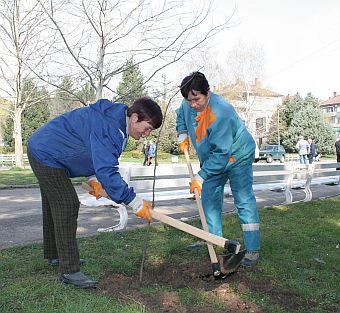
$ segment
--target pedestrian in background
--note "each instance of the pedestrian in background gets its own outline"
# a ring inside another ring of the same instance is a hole
[[[148,158],[147,164],[149,167],[152,163],[152,159],[155,158],[156,154],[156,144],[152,141],[154,140],[151,140],[149,141],[150,145],[149,143]],[[158,165],[157,163],[156,165]]]
[[[312,164],[315,159],[316,155],[317,155],[315,141],[314,143],[314,139],[309,138],[308,140],[309,146],[309,152],[308,156],[309,160],[309,164]]]
[[[149,150],[150,146],[148,141],[146,140],[145,140],[143,145],[142,152],[144,156],[143,166],[146,166],[148,161],[149,154]]]
[[[337,158],[337,161],[339,164],[340,160],[340,139],[339,137],[336,141],[335,145]],[[338,171],[340,168],[337,168]]]
[[[308,141],[305,140],[303,136],[299,136],[299,140],[296,145],[296,149],[298,150],[300,163],[303,164],[308,164],[308,161],[307,156],[309,153],[309,145]]]

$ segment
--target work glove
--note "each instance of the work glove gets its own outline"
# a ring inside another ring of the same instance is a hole
[[[92,191],[89,191],[89,194],[96,197],[97,200],[103,196],[101,195],[104,191],[104,190],[101,184],[96,178],[95,176],[91,176],[90,178],[89,176],[87,183],[92,189]]]
[[[179,147],[182,152],[183,154],[185,150],[189,151],[190,145],[189,138],[187,133],[182,133],[178,135],[178,137]]]
[[[127,205],[133,210],[133,211],[137,217],[143,218],[144,219],[150,223],[152,222],[152,217],[150,211],[152,208],[151,204],[147,201],[137,196]]]
[[[196,174],[192,180],[191,179],[190,186],[190,193],[195,193],[195,189],[197,189],[199,195],[201,198],[201,193],[202,187],[204,180],[200,175]]]

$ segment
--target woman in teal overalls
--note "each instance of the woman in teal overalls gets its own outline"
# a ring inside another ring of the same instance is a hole
[[[255,151],[255,142],[233,107],[220,96],[210,91],[208,82],[203,74],[199,72],[195,72],[184,78],[181,84],[181,93],[184,98],[180,107],[176,110],[177,116],[176,126],[180,147],[182,152],[190,146],[189,137],[198,155],[201,168],[191,183],[191,193],[196,187],[201,194],[203,206],[209,230],[211,233],[222,236],[222,214],[224,190],[225,183],[229,180],[232,192],[243,232],[244,244],[247,252],[240,265],[251,267],[258,261],[260,245],[259,220],[255,197],[252,189],[253,177],[252,165]]]

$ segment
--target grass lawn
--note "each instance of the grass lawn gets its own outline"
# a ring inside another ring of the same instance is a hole
[[[0,187],[23,186],[37,185],[37,180],[31,169],[30,169],[11,168],[13,169],[7,170],[1,170],[0,173]],[[72,178],[72,181],[76,183],[84,181],[84,178],[80,177],[81,178]]]
[[[55,282],[57,270],[48,266],[42,257],[42,244],[34,244],[0,251],[0,313],[25,312],[120,312],[124,313],[167,312],[297,312],[316,313],[339,312],[340,308],[339,290],[340,252],[340,198],[335,198],[285,206],[279,206],[261,210],[261,239],[262,243],[261,260],[256,269],[249,271],[241,270],[221,281],[214,281],[204,274],[204,267],[210,272],[207,249],[203,247],[189,251],[184,248],[198,239],[174,229],[161,226],[143,227],[129,231],[99,234],[91,237],[79,239],[80,255],[88,260],[88,264],[82,270],[100,281],[100,288],[96,290],[82,290]],[[226,216],[224,220],[225,237],[241,238],[240,226],[236,216]],[[137,284],[144,243],[149,235],[146,261],[142,284]],[[152,275],[158,278],[152,281]]]

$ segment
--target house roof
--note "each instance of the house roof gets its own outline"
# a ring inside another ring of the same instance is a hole
[[[229,99],[238,99],[242,98],[245,93],[247,92],[245,83],[239,80],[238,80],[233,84],[229,84],[231,85],[224,86],[216,91],[223,96],[224,96]],[[267,88],[263,88],[260,83],[258,79],[255,79],[255,83],[253,84],[249,84],[249,92],[251,96],[270,97],[282,97],[282,95]]]
[[[340,104],[340,95],[337,95],[337,96],[330,98],[327,100],[321,102],[320,105],[321,106],[331,105]]]

